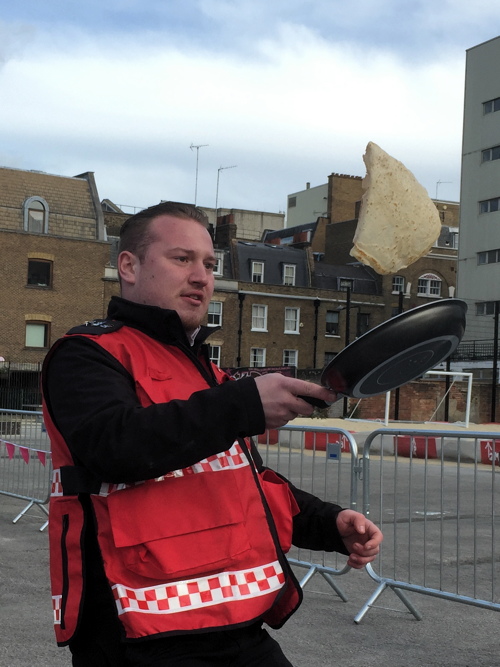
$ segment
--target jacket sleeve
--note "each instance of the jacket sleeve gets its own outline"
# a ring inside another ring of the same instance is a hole
[[[194,393],[188,400],[175,400],[142,408],[137,397],[133,378],[118,361],[100,346],[89,339],[74,337],[63,340],[46,361],[43,386],[46,405],[55,424],[67,443],[76,464],[83,466],[99,479],[110,482],[133,482],[160,476],[170,471],[190,466],[207,457],[230,448],[235,439],[263,432],[265,428],[264,414],[255,382],[250,378],[229,382]]]

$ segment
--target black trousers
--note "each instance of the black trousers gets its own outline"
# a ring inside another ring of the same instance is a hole
[[[191,635],[186,635],[131,644],[127,644],[125,651],[129,667],[292,667],[278,643],[259,624],[241,629]]]
[[[71,647],[73,667],[237,667],[293,667],[283,653],[278,643],[258,624],[241,629],[199,634],[192,634],[127,643],[111,640],[95,626],[93,635],[87,634],[84,641],[72,642]]]

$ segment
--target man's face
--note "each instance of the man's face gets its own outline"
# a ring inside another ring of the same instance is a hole
[[[149,229],[153,241],[148,246],[142,263],[136,255],[126,251],[120,254],[119,265],[122,282],[122,296],[135,302],[177,311],[188,334],[194,331],[200,324],[207,311],[214,289],[214,278],[213,271],[215,264],[214,250],[209,232],[199,223],[191,219],[180,219],[165,214],[151,221]]]

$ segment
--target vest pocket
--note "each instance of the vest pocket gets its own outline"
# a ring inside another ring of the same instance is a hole
[[[238,488],[232,470],[218,472],[197,473],[178,478],[167,478],[159,482],[149,481],[135,487],[115,492],[108,497],[108,505],[114,543],[118,556],[125,567],[131,571],[144,577],[163,580],[209,573],[229,566],[250,549]]]
[[[289,488],[288,484],[273,471],[269,469],[265,469],[260,475],[262,488],[272,514],[278,534],[280,545],[285,554],[290,550],[292,544],[293,526],[293,516],[299,513],[300,510],[294,497]]]

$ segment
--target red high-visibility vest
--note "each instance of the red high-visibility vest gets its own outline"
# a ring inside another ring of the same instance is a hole
[[[300,588],[284,556],[291,543],[293,515],[299,511],[287,484],[269,469],[258,474],[245,441],[234,441],[228,449],[182,470],[168,471],[160,478],[130,485],[102,483],[99,491],[90,495],[96,518],[99,543],[106,573],[127,638],[134,639],[155,635],[212,629],[249,623],[261,618],[272,627],[280,627],[299,605],[302,598]],[[49,523],[51,578],[56,636],[59,644],[67,644],[75,633],[84,593],[81,543],[84,515],[78,495],[65,495],[60,469],[75,465],[67,445],[45,409],[46,426],[51,440],[54,471]],[[175,399],[188,399],[193,392],[209,388],[209,384],[186,354],[175,346],[165,345],[132,328],[124,326],[106,335],[87,335],[117,359],[135,379],[137,395],[142,407]],[[217,382],[228,380],[227,376],[214,366]]]

